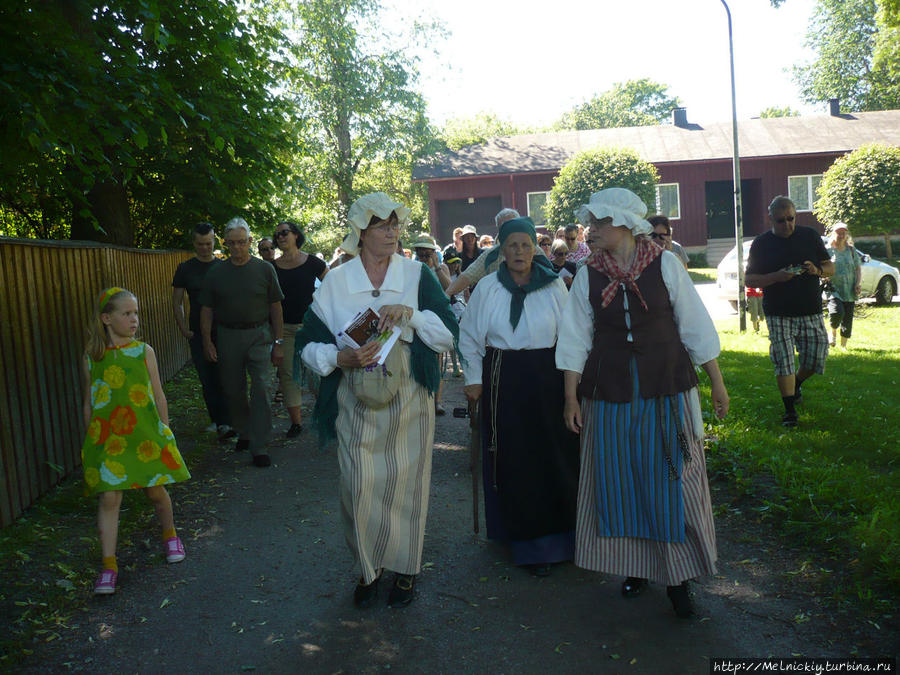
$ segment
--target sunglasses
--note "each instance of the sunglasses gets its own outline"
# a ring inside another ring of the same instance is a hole
[[[274,236],[276,238],[287,236],[288,234],[292,232],[290,229],[285,229],[281,230],[275,231]]]
[[[649,236],[653,239],[665,239],[670,237],[671,235],[669,234],[652,232]]]
[[[269,252],[275,250],[271,247],[260,247],[257,249],[261,252]]]

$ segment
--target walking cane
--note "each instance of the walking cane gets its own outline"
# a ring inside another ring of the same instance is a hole
[[[470,466],[472,477],[473,503],[473,527],[475,535],[479,533],[479,492],[478,488],[480,461],[481,443],[481,430],[480,417],[481,409],[477,402],[469,402],[468,407],[471,433],[470,438]]]

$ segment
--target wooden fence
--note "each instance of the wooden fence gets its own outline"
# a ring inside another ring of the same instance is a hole
[[[188,343],[179,335],[171,310],[171,281],[177,264],[191,256],[189,252],[139,250],[80,242],[56,242],[0,238],[0,435],[0,527],[11,523],[35,500],[80,466],[80,448],[84,437],[81,364],[86,328],[99,290],[114,285],[125,287],[138,296],[141,319],[140,335],[156,350],[163,382],[172,377],[190,358]]]

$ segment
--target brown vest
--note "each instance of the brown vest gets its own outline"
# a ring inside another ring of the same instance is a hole
[[[589,299],[594,315],[593,345],[586,361],[578,391],[582,397],[611,402],[628,402],[632,400],[632,358],[636,361],[641,397],[646,399],[671,395],[688,390],[697,385],[698,379],[690,358],[681,341],[675,321],[673,309],[661,273],[661,255],[646,267],[636,282],[649,309],[645,311],[637,296],[630,291],[619,290],[607,308],[601,308],[601,293],[609,282],[608,276],[589,266]],[[627,293],[633,342],[629,342],[624,304],[625,293]]]

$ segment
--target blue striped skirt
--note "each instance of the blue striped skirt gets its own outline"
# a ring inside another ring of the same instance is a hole
[[[640,397],[637,369],[632,361],[634,399],[626,403],[595,401],[591,411],[593,469],[597,512],[597,537],[633,537],[663,542],[683,542],[685,534],[682,477],[685,463],[691,460],[684,434],[685,393],[650,399]]]

